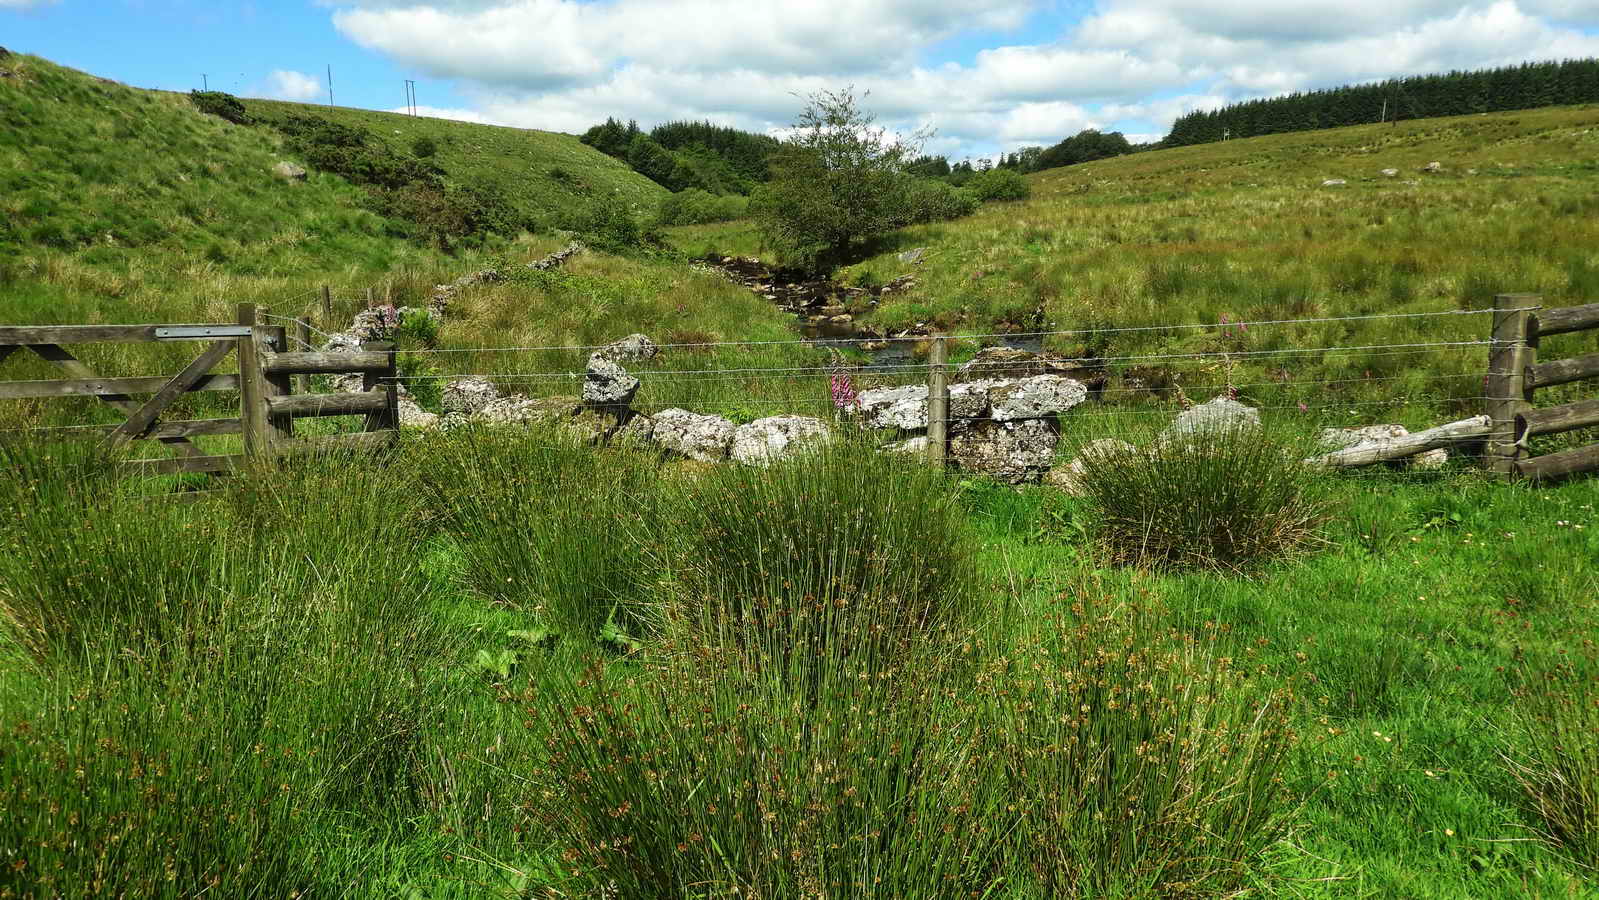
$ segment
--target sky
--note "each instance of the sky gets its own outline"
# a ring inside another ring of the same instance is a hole
[[[413,79],[422,114],[575,133],[611,115],[649,127],[664,121],[702,119],[760,132],[781,133],[815,92],[853,86],[883,125],[902,133],[931,128],[926,150],[960,160],[1056,142],[1085,128],[1121,131],[1134,141],[1160,138],[1178,115],[1243,99],[1413,74],[1599,55],[1599,0],[1232,0],[667,0],[0,0],[0,44],[135,86],[183,91],[204,86],[245,96],[327,103],[329,65],[334,103],[373,109],[403,109],[406,79]]]

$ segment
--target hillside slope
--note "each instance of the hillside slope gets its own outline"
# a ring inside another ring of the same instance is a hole
[[[254,118],[273,119],[295,114],[319,116],[342,124],[367,129],[404,153],[419,138],[432,138],[438,149],[433,159],[454,177],[487,182],[535,219],[548,226],[564,225],[571,212],[601,196],[618,196],[634,206],[653,209],[668,192],[621,162],[581,143],[575,136],[552,132],[487,125],[379,111],[262,100],[244,100],[245,107]]]

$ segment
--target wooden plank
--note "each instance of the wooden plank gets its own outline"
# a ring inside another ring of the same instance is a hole
[[[1543,481],[1558,479],[1588,472],[1599,471],[1599,443],[1571,450],[1547,455],[1519,462],[1517,467],[1519,474],[1528,479]]]
[[[0,326],[0,345],[67,344],[148,342],[156,340],[155,328],[192,328],[227,327],[216,323],[178,324],[156,324],[67,326]],[[171,340],[214,340],[214,337],[198,336],[179,338],[160,338],[164,342]]]
[[[59,380],[0,382],[0,399],[54,398],[73,396],[95,396],[115,406],[119,401],[131,404],[135,411],[139,406],[128,394],[157,393],[171,381],[165,376],[146,377],[104,378],[97,377]],[[188,389],[189,393],[239,390],[240,383],[236,374],[208,375],[199,379]]]
[[[1549,408],[1529,410],[1517,416],[1517,430],[1518,440],[1523,440],[1527,437],[1560,433],[1599,424],[1599,400],[1587,400]]]
[[[296,352],[263,355],[263,370],[270,374],[342,374],[384,370],[390,364],[390,354],[382,352]]]
[[[1466,441],[1482,439],[1491,433],[1494,425],[1488,416],[1483,415],[1439,426],[1435,428],[1398,438],[1362,443],[1348,448],[1305,460],[1306,465],[1343,468],[1363,466],[1407,457],[1439,447]]]
[[[1540,310],[1536,315],[1537,323],[1537,333],[1541,335],[1552,335],[1599,328],[1599,302],[1580,306]]]
[[[242,419],[223,419],[184,420],[160,423],[144,436],[151,439],[242,434]],[[11,435],[38,435],[45,438],[102,438],[116,431],[120,425],[85,425],[81,426],[64,426],[24,429],[0,433]]]
[[[344,415],[361,415],[383,411],[386,407],[387,399],[384,392],[311,394],[268,397],[266,407],[271,415],[296,418]]]
[[[209,473],[227,471],[245,464],[247,457],[240,455],[227,455],[225,456],[204,456],[168,459],[150,459],[125,461],[122,465],[133,473],[143,475],[155,475],[185,473]]]
[[[235,341],[221,340],[212,343],[206,350],[141,406],[117,429],[110,435],[109,440],[114,443],[119,443],[145,434],[155,422],[158,416],[181,395],[187,392],[233,349]]]
[[[1531,366],[1528,372],[1528,378],[1532,387],[1541,388],[1567,383],[1587,378],[1599,376],[1599,354],[1590,354],[1583,356],[1541,363]]]
[[[256,338],[253,328],[257,323],[257,309],[254,304],[240,303],[237,307],[238,324],[252,327],[252,336],[239,338],[236,343],[238,358],[245,455],[260,458],[271,452],[263,393],[263,383]]]
[[[58,346],[51,344],[29,345],[30,350],[42,358],[53,363],[80,381],[107,381],[99,378],[94,371]],[[126,395],[113,393],[108,395],[97,390],[95,394],[101,401],[129,413],[137,412],[139,405]],[[199,448],[184,437],[158,439],[180,453],[192,458],[197,458],[203,455]],[[149,390],[159,391],[162,385],[157,385]],[[165,379],[151,379],[161,381],[165,384]],[[227,376],[210,376],[216,378],[222,378]],[[0,383],[0,388],[7,387]]]

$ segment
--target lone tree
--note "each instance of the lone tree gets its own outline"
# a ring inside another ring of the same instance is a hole
[[[871,239],[902,224],[909,165],[916,159],[926,134],[919,132],[906,139],[875,126],[875,116],[861,109],[852,88],[813,94],[793,127],[792,133],[769,158],[770,181],[755,193],[751,205],[766,240],[790,263],[823,274],[848,259],[853,244]]]

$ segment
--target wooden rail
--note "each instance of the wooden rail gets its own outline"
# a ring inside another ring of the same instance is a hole
[[[1599,377],[1599,353],[1540,363],[1537,359],[1541,337],[1599,329],[1599,303],[1563,308],[1541,309],[1542,297],[1530,294],[1509,294],[1496,296],[1489,372],[1485,384],[1487,414],[1491,422],[1487,449],[1489,468],[1507,477],[1518,476],[1535,480],[1550,480],[1599,470],[1599,443],[1534,458],[1526,458],[1528,440],[1534,437],[1599,426],[1599,399],[1578,401],[1540,410],[1533,405],[1534,390]]]

